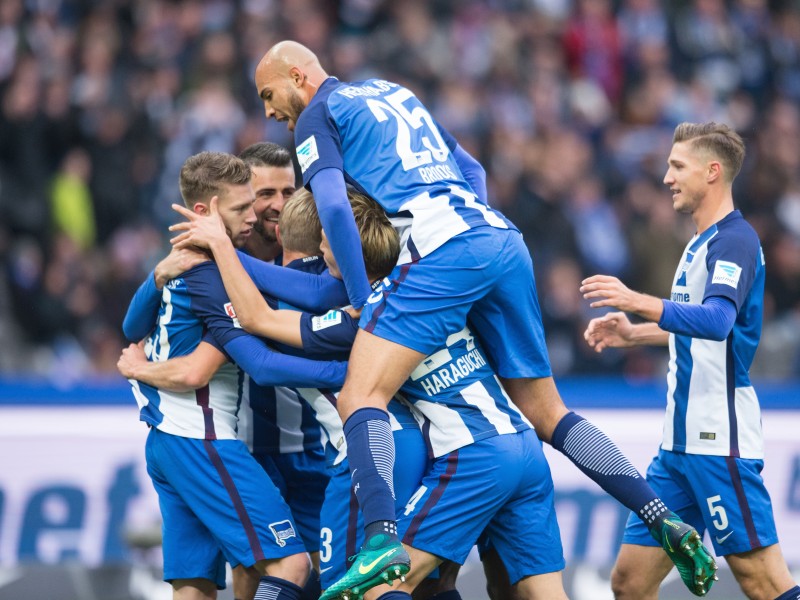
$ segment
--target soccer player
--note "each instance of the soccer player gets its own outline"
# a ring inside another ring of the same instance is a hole
[[[584,337],[598,353],[607,348],[650,344],[670,346],[666,419],[661,448],[647,470],[647,479],[658,493],[700,532],[709,529],[716,553],[725,557],[744,593],[753,600],[798,600],[800,593],[788,570],[779,547],[770,499],[760,474],[764,458],[759,403],[748,373],[761,333],[765,265],[757,234],[734,207],[731,185],[742,164],[746,150],[740,136],[723,123],[684,123],[676,127],[664,182],[671,190],[674,210],[691,215],[697,232],[687,245],[675,275],[670,301],[631,291],[615,277],[598,274],[583,281],[580,290],[593,307],[614,307],[620,311],[590,321]],[[630,518],[611,579],[616,599],[656,599],[660,583],[672,568],[640,522]],[[631,324],[625,313],[634,313],[648,322]]]
[[[314,569],[318,571],[319,516],[327,482],[327,478],[319,428],[311,410],[290,388],[261,386],[248,376],[244,383],[246,400],[240,409],[237,434],[247,445],[254,457],[268,473],[292,511],[300,535],[309,551]],[[311,239],[295,236],[289,239],[297,244],[284,253],[277,232],[277,221],[289,196],[295,192],[295,173],[290,153],[284,147],[268,142],[250,145],[238,155],[252,170],[251,182],[256,199],[253,207],[257,219],[243,249],[251,256],[263,261],[284,262],[288,268],[317,273],[325,267],[321,258],[314,260],[308,258],[318,253],[319,232]],[[219,367],[227,362],[228,357],[208,343],[202,341],[190,355],[158,364],[146,363],[141,349],[134,345],[123,351],[119,366],[123,374],[135,378],[159,376],[157,386],[179,391],[190,390],[204,386]],[[147,285],[145,289],[154,303],[153,316],[143,318],[141,332],[134,323],[137,310],[149,310],[144,307],[150,300],[136,296],[123,329],[139,332],[138,339],[151,331],[161,293]],[[233,570],[233,587],[236,598],[252,597],[259,583],[260,574],[254,569],[247,570],[240,566]],[[189,270],[175,260],[168,257],[156,269],[154,276],[160,290],[165,280]],[[302,599],[311,599],[320,596],[315,574],[304,588]]]
[[[164,579],[172,583],[175,598],[213,598],[224,585],[224,562],[256,568],[264,576],[258,589],[276,598],[296,600],[308,575],[308,561],[290,513],[274,485],[236,437],[238,410],[241,403],[241,371],[231,363],[219,369],[204,388],[177,394],[132,380],[141,418],[151,427],[146,448],[148,471],[158,494],[163,520]],[[206,330],[215,344],[264,385],[313,382],[319,386],[334,385],[342,380],[344,367],[339,363],[323,363],[292,357],[279,357],[258,340],[237,327],[214,262],[205,261],[165,285],[156,328],[144,344],[148,359],[158,362],[191,353]],[[242,247],[256,221],[250,169],[239,159],[228,154],[205,152],[189,158],[181,169],[180,189],[187,206],[198,212],[207,212],[210,199],[218,203],[220,214],[232,243]]]
[[[540,436],[561,451],[600,486],[638,514],[675,562],[682,564],[682,578],[691,589],[705,590],[716,569],[695,531],[666,508],[647,483],[603,433],[564,406],[552,378],[537,299],[531,259],[518,230],[498,212],[488,207],[484,170],[432,117],[411,91],[395,83],[377,79],[346,84],[328,76],[313,53],[297,42],[283,41],[270,48],[257,67],[254,80],[268,118],[284,121],[295,134],[295,146],[305,185],[313,190],[324,230],[328,233],[352,305],[363,310],[345,384],[337,406],[344,422],[353,481],[366,523],[367,542],[349,572],[367,581],[384,571],[408,570],[408,560],[396,534],[391,477],[394,454],[385,405],[425,356],[444,346],[449,336],[463,330],[468,318],[487,347],[488,358],[513,401],[534,424]],[[364,268],[358,236],[346,196],[346,182],[379,201],[401,235],[401,256],[391,278],[397,285],[368,302],[371,292]]]

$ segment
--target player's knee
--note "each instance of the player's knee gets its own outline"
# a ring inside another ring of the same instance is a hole
[[[289,581],[301,587],[305,585],[310,572],[310,565],[308,557],[305,553],[300,553],[269,561],[260,561],[257,567],[263,563],[263,567],[259,570],[271,576]]]
[[[636,570],[627,567],[626,565],[617,563],[612,570],[611,575],[611,586],[615,600],[630,600],[639,599],[647,597],[646,582],[637,576]]]

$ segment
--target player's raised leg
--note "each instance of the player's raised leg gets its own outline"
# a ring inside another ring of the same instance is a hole
[[[395,511],[395,498],[392,472],[395,456],[394,442],[386,407],[389,401],[425,355],[398,344],[371,334],[362,329],[358,332],[350,357],[347,378],[338,400],[337,408],[343,420],[353,487],[364,517],[365,526],[365,542],[346,575],[327,590],[323,598],[342,598],[352,590],[364,591],[384,581],[393,581],[409,571],[409,558],[397,535]]]

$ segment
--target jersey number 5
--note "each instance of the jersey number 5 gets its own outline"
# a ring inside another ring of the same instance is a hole
[[[723,506],[716,506],[715,504],[721,501],[721,495],[715,495],[717,496],[708,497],[707,501],[710,514],[713,518],[713,525],[719,530],[723,530],[727,528],[729,523],[726,512]]]
[[[373,114],[380,123],[386,122],[391,114],[397,122],[396,149],[405,171],[429,164],[435,160],[442,163],[448,159],[449,151],[429,113],[419,104],[409,111],[404,104],[408,100],[415,97],[410,90],[403,88],[384,97],[383,101],[372,98],[365,101]],[[419,130],[422,126],[426,127],[420,140],[425,149],[412,149],[412,130]]]

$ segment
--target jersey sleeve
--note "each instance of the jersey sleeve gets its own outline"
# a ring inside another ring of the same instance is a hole
[[[259,290],[303,310],[315,313],[322,313],[333,307],[344,305],[348,303],[347,292],[343,282],[333,277],[327,272],[318,275],[272,265],[239,252],[239,257],[243,266],[254,282]]]
[[[207,333],[211,335],[216,342],[215,346],[225,346],[233,339],[249,335],[242,329],[237,320],[231,303],[225,291],[220,274],[215,264],[211,263],[206,263],[194,268],[183,275],[191,301],[191,309],[203,323]]]
[[[314,315],[307,313],[302,314],[300,324],[303,349],[308,355],[317,356],[337,356],[349,353],[352,347],[358,328],[358,321],[354,319],[346,312],[339,310],[332,310],[323,315]]]
[[[313,176],[322,169],[333,168],[343,171],[343,161],[341,141],[337,127],[324,99],[319,99],[308,106],[302,113],[297,123],[295,132],[296,152],[301,169],[304,185],[308,186]]]
[[[137,290],[131,301],[123,321],[123,332],[128,341],[138,342],[146,337],[155,326],[158,316],[162,293],[155,285],[154,272],[151,272]]]
[[[743,304],[753,284],[756,275],[757,263],[761,255],[760,246],[756,237],[745,230],[741,235],[718,235],[709,242],[706,263],[709,274],[704,293],[704,300],[712,296],[718,296],[727,298],[733,301],[738,312]]]

